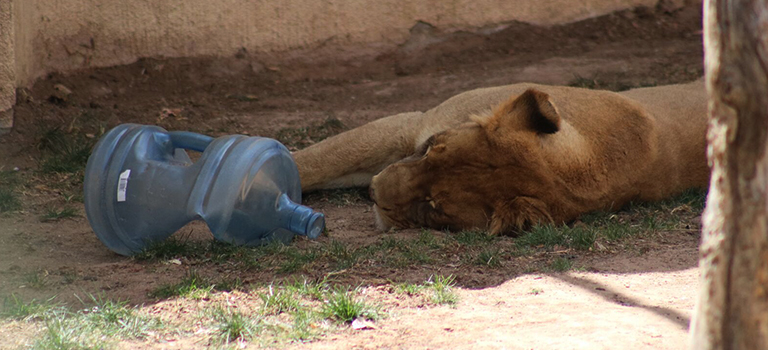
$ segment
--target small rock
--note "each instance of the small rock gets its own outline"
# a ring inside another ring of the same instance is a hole
[[[183,108],[162,108],[159,116],[159,120],[163,120],[169,117],[173,117],[177,119],[183,120],[182,113]]]
[[[28,89],[24,88],[19,88],[17,91],[17,103],[26,102],[32,103],[36,102],[34,98],[32,97],[31,93]]]
[[[246,102],[247,101],[256,101],[259,99],[258,96],[251,94],[231,94],[227,95],[227,98],[233,99]]]
[[[67,97],[72,94],[72,90],[71,90],[62,84],[57,84],[53,86],[54,90],[54,95],[59,98],[65,101]]]
[[[375,328],[372,323],[366,321],[358,318],[358,319],[353,320],[352,325],[352,329],[357,330],[362,330],[375,329]]]
[[[114,91],[108,87],[104,85],[97,85],[92,87],[91,86],[90,93],[91,97],[95,98],[99,98],[112,95],[114,94]]]

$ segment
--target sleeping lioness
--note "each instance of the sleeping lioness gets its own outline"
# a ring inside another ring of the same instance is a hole
[[[672,196],[686,189],[706,186],[710,175],[705,156],[706,96],[702,80],[688,84],[635,89],[620,93],[577,88],[522,84],[474,90],[457,95],[429,111],[398,114],[378,120],[328,139],[294,154],[299,168],[303,191],[369,185],[379,228],[427,227],[456,230],[476,228],[487,229],[493,234],[512,233],[538,223],[562,223],[571,221],[590,211],[619,209],[630,201],[652,201]]]

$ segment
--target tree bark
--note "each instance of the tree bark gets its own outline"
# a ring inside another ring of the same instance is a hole
[[[691,349],[768,349],[768,221],[766,189],[768,185],[768,163],[766,141],[768,133],[768,3],[764,0],[705,0],[704,5],[704,35],[706,84],[709,96],[708,157],[712,171],[709,194],[703,218],[704,225],[700,250],[700,293],[692,322]]]

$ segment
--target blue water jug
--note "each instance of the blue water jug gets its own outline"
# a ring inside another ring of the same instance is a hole
[[[298,169],[289,151],[280,142],[267,138],[232,135],[216,138],[189,132],[168,132],[160,127],[131,124],[122,124],[107,132],[97,143],[87,163],[84,184],[84,198],[87,217],[96,235],[108,248],[122,255],[130,255],[145,249],[148,244],[166,239],[190,221],[200,219],[205,221],[216,239],[234,244],[252,246],[275,240],[289,242],[295,234],[316,238],[322,233],[325,223],[323,215],[301,204],[301,191]],[[202,152],[201,157],[193,163],[185,150]]]

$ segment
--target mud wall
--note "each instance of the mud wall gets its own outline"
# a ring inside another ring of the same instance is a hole
[[[11,127],[13,122],[13,112],[12,108],[15,102],[16,73],[14,39],[13,20],[12,7],[10,2],[0,0],[0,132]]]
[[[543,25],[566,23],[636,6],[653,6],[660,0],[382,0],[374,1],[352,0],[216,0],[0,0],[0,112],[9,110],[15,98],[14,87],[29,86],[36,78],[53,71],[70,71],[83,68],[127,64],[141,57],[172,57],[205,55],[230,56],[241,50],[269,59],[286,58],[285,53],[298,49],[321,49],[311,57],[319,58],[342,54],[347,58],[374,54],[403,43],[409,37],[409,28],[419,21],[427,22],[442,30],[474,30],[513,20]],[[661,0],[667,3],[682,4],[685,0]],[[0,113],[0,129],[5,124]]]

